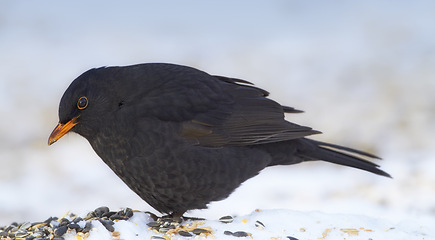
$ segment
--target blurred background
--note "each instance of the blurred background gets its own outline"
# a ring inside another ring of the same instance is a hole
[[[46,1],[2,0],[0,4],[0,219],[0,225],[26,221],[42,221],[51,216],[59,216],[68,211],[81,214],[104,205],[114,209],[128,207],[156,212],[127,188],[95,154],[85,139],[70,133],[52,146],[47,146],[47,138],[58,122],[57,109],[61,96],[72,80],[89,68],[114,65],[126,65],[147,62],[168,62],[192,66],[213,74],[245,79],[271,92],[271,98],[279,102],[306,111],[302,114],[288,115],[286,119],[324,132],[312,138],[373,152],[384,159],[378,162],[394,179],[383,178],[361,171],[320,162],[266,169],[258,176],[246,182],[226,200],[211,204],[208,210],[191,211],[189,215],[214,219],[225,215],[250,213],[256,209],[286,209],[356,214],[386,218],[393,221],[412,220],[418,221],[435,220],[435,134],[435,3],[431,1],[291,1],[287,0],[197,1]]]

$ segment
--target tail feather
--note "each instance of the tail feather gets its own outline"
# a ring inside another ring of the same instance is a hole
[[[307,158],[306,161],[313,160],[321,160],[337,164],[351,167],[367,171],[379,175],[392,178],[389,174],[380,169],[379,168],[380,166],[363,158],[363,157],[374,158],[380,159],[380,158],[372,154],[346,147],[327,143],[322,142],[309,139],[304,139],[317,146],[315,151],[308,151],[306,152],[302,151],[301,153]]]
[[[365,152],[347,147],[333,144],[322,142],[309,139],[311,140],[309,141],[315,142],[318,146],[323,147],[328,147],[332,149],[342,150],[342,151],[351,153],[355,153],[355,154],[371,158],[380,159],[382,159],[381,158],[375,155]]]

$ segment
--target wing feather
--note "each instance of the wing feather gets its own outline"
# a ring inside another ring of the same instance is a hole
[[[197,114],[191,121],[184,122],[182,130],[182,135],[190,139],[195,140],[193,142],[200,145],[216,147],[232,145],[235,146],[241,146],[261,144],[283,141],[304,137],[313,134],[321,133],[308,127],[302,126],[289,122],[284,119],[284,112],[301,112],[291,107],[283,106],[272,100],[267,98],[269,92],[253,86],[245,85],[250,83],[242,80],[222,77],[218,76],[217,78],[222,81],[222,85],[225,93],[229,93],[231,100],[227,99],[220,104],[218,102],[215,107],[205,112]]]

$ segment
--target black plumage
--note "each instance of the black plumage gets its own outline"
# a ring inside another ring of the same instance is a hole
[[[73,81],[62,97],[59,109],[59,124],[50,136],[49,144],[53,143],[70,130],[85,137],[102,160],[136,193],[158,211],[178,217],[188,210],[205,208],[209,202],[224,199],[246,180],[256,175],[267,166],[296,164],[305,161],[320,160],[361,169],[380,175],[390,177],[387,173],[379,169],[377,165],[364,159],[377,157],[373,155],[349,148],[312,140],[304,137],[320,132],[284,120],[284,113],[295,113],[300,111],[290,107],[283,106],[268,98],[268,92],[253,86],[247,81],[219,76],[213,76],[194,68],[172,64],[153,63],[119,67],[105,67],[89,70]]]

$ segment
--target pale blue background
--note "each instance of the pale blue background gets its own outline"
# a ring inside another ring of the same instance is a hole
[[[193,66],[210,73],[246,79],[271,92],[271,97],[281,103],[305,110],[304,114],[287,116],[289,120],[318,129],[324,133],[315,138],[375,152],[385,158],[380,164],[396,178],[389,180],[362,172],[319,163],[270,169],[245,184],[229,199],[212,205],[210,210],[191,212],[195,216],[218,217],[222,215],[248,213],[257,208],[281,208],[366,214],[394,219],[402,219],[425,216],[433,219],[435,212],[434,158],[435,105],[435,3],[431,1],[160,1],[4,1],[0,1],[0,105],[2,115],[0,121],[0,226],[15,221],[31,221],[44,220],[52,215],[61,215],[68,210],[79,213],[104,205],[114,208],[125,207],[154,211],[126,187],[94,154],[84,139],[70,134],[49,148],[46,144],[48,136],[57,123],[57,105],[65,89],[74,78],[89,68],[107,65],[123,65],[147,62],[170,62]]]

